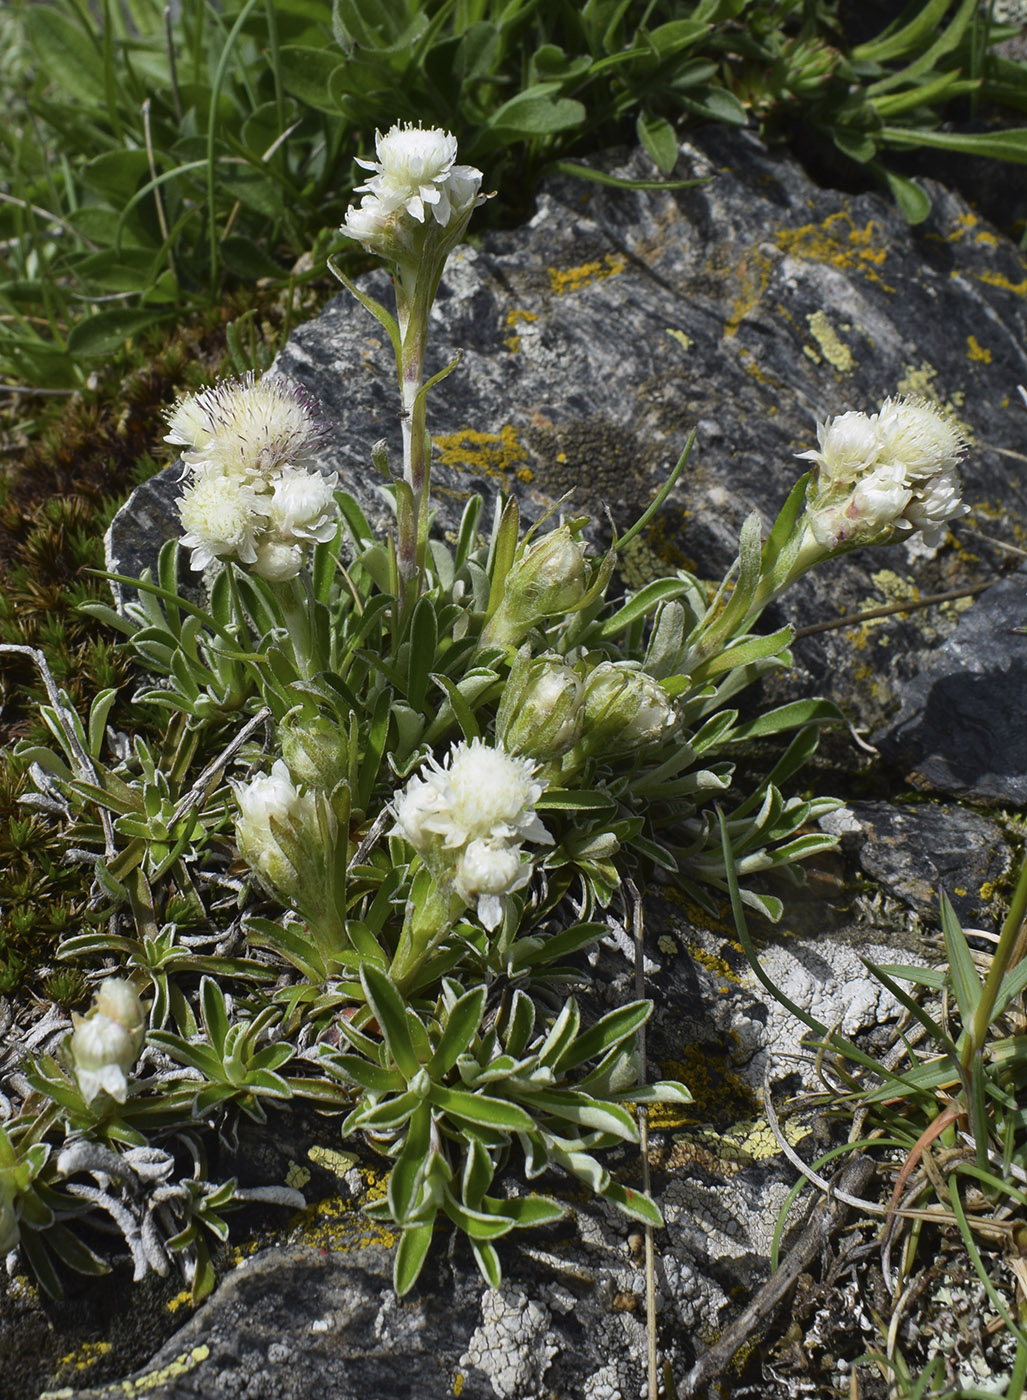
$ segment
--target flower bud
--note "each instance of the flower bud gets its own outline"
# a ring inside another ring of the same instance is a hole
[[[564,525],[552,530],[522,550],[506,576],[503,596],[483,635],[483,644],[518,646],[532,627],[543,621],[551,621],[576,610],[587,598],[589,587],[586,565],[587,552],[584,543],[575,537],[569,526]]]
[[[583,744],[591,754],[623,753],[657,744],[668,738],[678,724],[678,716],[672,701],[654,677],[628,663],[606,661],[596,666],[585,679]]]
[[[575,670],[554,653],[531,659],[525,645],[511,671],[497,715],[496,732],[501,747],[510,754],[524,755],[545,762],[569,750],[581,737],[583,721],[583,685]]]
[[[345,731],[337,724],[322,717],[305,719],[286,717],[278,733],[278,739],[284,760],[294,780],[309,789],[315,789],[329,794],[349,773],[349,750]]]
[[[503,916],[503,897],[523,887],[529,880],[532,868],[531,862],[522,860],[520,844],[476,839],[462,851],[457,861],[453,882],[456,893],[468,904],[476,902],[478,918],[489,932],[499,926]]]
[[[134,1065],[142,1046],[145,1019],[142,1005],[132,984],[125,979],[109,978],[102,983],[91,1010],[85,1018],[73,1014],[74,1029],[68,1044],[74,1074],[85,1100],[90,1103],[103,1091],[120,1103],[126,1102],[128,1086],[127,1076]]]
[[[285,763],[280,759],[273,764],[270,774],[258,775],[249,784],[233,784],[240,813],[235,824],[239,850],[270,894],[289,902],[298,902],[304,893],[309,894],[310,881],[303,878],[308,863],[304,857],[306,852],[320,853],[324,839],[314,794],[300,792],[294,784]],[[310,872],[320,885],[320,869],[312,855]],[[330,819],[330,810],[324,814]]]

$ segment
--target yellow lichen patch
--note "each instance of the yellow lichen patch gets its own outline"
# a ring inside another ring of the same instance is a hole
[[[623,272],[627,264],[626,256],[618,254],[606,254],[603,259],[590,262],[566,269],[548,268],[551,289],[557,295],[564,295],[571,292],[575,292],[593,283]]]
[[[309,1170],[297,1162],[292,1161],[286,1174],[285,1184],[295,1189],[302,1189],[309,1182],[311,1174]]]
[[[154,1390],[189,1373],[210,1356],[210,1349],[206,1344],[200,1344],[177,1357],[169,1364],[137,1378],[114,1382],[93,1393],[103,1396],[131,1398]],[[75,1391],[67,1389],[42,1393],[38,1400],[72,1400]]]
[[[765,1116],[740,1121],[724,1132],[702,1129],[683,1134],[675,1134],[671,1149],[663,1154],[658,1165],[667,1170],[680,1170],[687,1167],[700,1167],[718,1176],[730,1176],[755,1162],[768,1160],[782,1151]],[[808,1125],[789,1119],[782,1127],[782,1133],[789,1146],[794,1146],[811,1131]]]
[[[505,318],[505,323],[508,327],[512,328],[522,323],[531,323],[536,322],[539,318],[539,314],[525,309],[514,308],[508,311]]]
[[[990,349],[981,346],[974,335],[970,334],[967,338],[968,348],[968,356],[971,361],[976,361],[986,363],[991,363],[992,359],[992,355]]]
[[[669,327],[665,329],[665,333],[679,344],[685,352],[691,349],[694,344],[694,340],[683,331],[679,329]]]
[[[954,391],[950,399],[943,400],[933,385],[938,372],[928,361],[922,361],[919,365],[907,364],[895,390],[896,394],[925,399],[941,408],[953,418],[967,443],[972,446],[976,440],[971,427],[958,414],[965,401],[965,393],[961,390]]]
[[[514,471],[525,464],[528,454],[513,425],[506,425],[497,433],[485,433],[466,427],[455,433],[439,435],[432,439],[442,465],[480,472],[501,480],[503,473]]]
[[[353,1251],[377,1245],[390,1249],[396,1242],[397,1236],[394,1232],[362,1216],[350,1201],[339,1196],[332,1196],[314,1203],[293,1217],[291,1224],[293,1242],[328,1251]]]
[[[86,1370],[112,1350],[112,1343],[105,1341],[86,1341],[74,1351],[60,1358],[58,1365],[60,1369],[72,1368],[78,1371]]]
[[[307,1157],[317,1165],[341,1178],[356,1165],[358,1160],[357,1156],[350,1152],[343,1152],[319,1145],[314,1145],[308,1149]]]
[[[804,260],[828,265],[840,270],[855,269],[890,292],[895,289],[885,283],[876,269],[884,264],[887,256],[887,243],[883,227],[872,219],[858,228],[848,210],[839,210],[818,224],[811,223],[796,228],[780,230],[775,236],[775,244],[784,254]]]
[[[974,241],[979,244],[983,244],[992,247],[999,247],[999,238],[991,231],[982,230],[976,234]]]
[[[671,936],[664,934],[658,939],[658,948],[664,955],[670,957],[675,955],[678,950],[678,946],[675,940]]]
[[[1008,277],[1003,274],[990,270],[984,270],[971,274],[980,281],[986,284],[994,286],[1013,293],[1018,296],[1027,296],[1027,275],[1020,282],[1014,282]],[[955,270],[950,274],[954,277],[960,275],[959,270]]]
[[[741,980],[732,970],[726,960],[709,953],[699,946],[693,946],[688,949],[690,954],[695,961],[709,971],[731,983],[740,984]]]
[[[459,1397],[462,1393],[464,1386],[464,1376],[462,1372],[457,1372],[453,1382],[452,1392],[455,1397]]]
[[[733,300],[730,314],[725,323],[724,338],[731,338],[736,334],[739,326],[745,318],[760,302],[769,284],[772,270],[771,258],[756,249],[749,249],[734,269],[734,274],[741,288]]]
[[[979,220],[977,216],[968,210],[956,219],[953,230],[946,237],[948,242],[953,243],[961,241],[970,230],[977,226]]]
[[[181,1291],[168,1301],[165,1306],[169,1312],[175,1313],[183,1307],[190,1307],[194,1306],[194,1301],[191,1290],[186,1289]]]
[[[534,479],[534,471],[529,467],[523,467],[518,469],[515,473],[517,480],[526,485],[531,483]]]
[[[514,354],[519,353],[521,345],[521,338],[518,334],[503,339],[503,345]]]
[[[749,1120],[758,1109],[758,1101],[750,1085],[726,1063],[712,1059],[707,1045],[685,1046],[681,1058],[660,1063],[660,1077],[679,1081],[685,1085],[693,1097],[690,1104],[649,1104],[649,1124],[655,1130],[666,1130],[687,1124]]]
[[[991,881],[986,881],[981,886],[979,892],[979,898],[985,901],[991,901],[996,896],[996,884]]]
[[[822,310],[818,310],[806,316],[810,331],[820,347],[822,357],[840,373],[847,373],[853,369],[855,361],[849,346],[842,340]]]

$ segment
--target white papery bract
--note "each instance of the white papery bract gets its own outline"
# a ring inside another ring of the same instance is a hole
[[[335,536],[337,511],[333,493],[338,481],[337,473],[326,476],[287,465],[274,481],[268,511],[269,526],[279,541],[285,543],[299,541],[327,543]]]
[[[378,202],[378,216],[383,217],[401,208],[420,224],[425,222],[428,210],[437,225],[445,227],[457,219],[462,220],[476,203],[483,175],[473,167],[456,165],[457,141],[451,133],[440,128],[426,128],[398,123],[384,135],[376,131],[376,161],[358,158],[357,163],[367,170],[375,172],[372,178],[356,189],[358,193],[367,193]],[[365,222],[370,219],[372,212],[366,199],[363,204]]]
[[[819,449],[798,454],[816,464],[807,495],[808,524],[819,545],[832,550],[845,545],[872,543],[920,530],[928,546],[939,543],[949,522],[966,512],[956,467],[966,445],[958,425],[940,409],[923,399],[886,399],[876,415],[850,412],[817,425]]]
[[[453,745],[443,765],[431,757],[419,776],[414,776],[394,801],[395,832],[410,843],[442,885],[452,890],[466,904],[476,903],[479,918],[488,930],[496,928],[503,918],[503,898],[522,888],[529,881],[533,864],[522,849],[523,841],[552,845],[553,840],[534,810],[546,784],[537,778],[532,760],[512,756],[477,739]]]
[[[180,542],[192,551],[190,564],[193,570],[201,570],[217,559],[234,558],[251,565],[257,557],[257,538],[267,527],[267,519],[256,491],[242,479],[225,475],[213,468],[205,467],[198,471],[193,480],[185,489],[179,503],[179,514],[184,533]]]
[[[326,428],[317,415],[314,404],[303,388],[287,378],[270,375],[258,379],[251,373],[241,378],[225,380],[178,401],[168,416],[167,442],[187,448],[183,459],[192,467],[204,462],[215,465],[227,474],[267,480],[287,465],[295,467],[312,463],[324,440]]]
[[[252,374],[237,380],[227,380],[179,400],[170,414],[167,441],[184,448],[183,459],[193,475],[178,504],[184,533],[181,542],[192,551],[191,568],[201,571],[216,560],[232,560],[251,567],[256,574],[276,583],[294,578],[304,565],[307,545],[332,540],[339,512],[334,497],[338,474],[322,475],[312,462],[326,432],[304,390],[286,378],[267,376],[257,381]]]
[[[128,1077],[142,1047],[145,1019],[142,1005],[133,985],[125,979],[109,978],[101,984],[90,1012],[85,1018],[73,1014],[74,1030],[68,1042],[68,1053],[78,1086],[87,1103],[91,1103],[102,1091],[120,1103],[125,1103],[128,1091]]]
[[[321,826],[316,796],[295,786],[285,761],[277,758],[269,773],[256,776],[249,783],[232,783],[239,811],[236,821],[236,838],[241,854],[266,887],[280,898],[295,900],[303,894],[304,874],[303,865],[315,871],[325,837],[334,837],[334,820],[327,831]]]

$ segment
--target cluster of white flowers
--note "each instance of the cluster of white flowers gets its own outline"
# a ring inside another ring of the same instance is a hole
[[[965,513],[957,467],[966,445],[958,426],[928,401],[910,398],[888,399],[874,416],[852,411],[817,425],[819,448],[798,455],[816,463],[817,476],[810,495],[809,520],[818,543],[832,549],[849,542],[867,542],[891,529],[920,530],[929,546],[939,543],[950,521]]]
[[[128,1089],[128,1075],[134,1065],[142,1046],[145,1021],[142,1005],[132,983],[121,978],[107,978],[100,986],[89,1014],[83,1018],[73,1013],[74,1030],[68,1043],[68,1051],[78,1086],[87,1103],[91,1103],[102,1091],[121,1103],[125,1102]]]
[[[453,745],[443,765],[432,757],[394,801],[395,831],[412,845],[438,880],[447,883],[466,904],[476,903],[478,917],[488,930],[496,928],[503,918],[503,897],[525,886],[531,875],[531,860],[525,856],[521,843],[554,844],[534,808],[546,784],[536,777],[532,760],[512,756],[477,739]]]
[[[485,199],[481,192],[482,172],[470,166],[456,164],[457,139],[445,129],[396,124],[384,135],[376,131],[376,161],[357,159],[363,168],[375,174],[356,190],[364,195],[360,205],[348,208],[343,231],[374,253],[396,262],[415,261],[422,249],[424,237],[432,225],[459,238],[473,209]]]
[[[326,476],[316,469],[315,456],[325,432],[302,388],[279,376],[257,379],[251,374],[241,379],[227,380],[179,400],[169,414],[166,441],[183,449],[182,456],[191,477],[179,503],[184,545],[191,549],[191,568],[199,571],[217,559],[235,559],[268,580],[294,578],[302,568],[309,544],[331,540],[335,532],[338,512],[334,494],[338,474]]]

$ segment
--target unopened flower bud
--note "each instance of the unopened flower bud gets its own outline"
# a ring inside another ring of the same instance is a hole
[[[269,774],[259,775],[247,784],[233,785],[240,813],[235,825],[239,850],[269,893],[288,902],[300,900],[305,890],[304,871],[304,851],[320,851],[322,835],[314,794],[299,791],[293,782],[285,762],[278,759]]]
[[[657,744],[669,737],[678,723],[677,713],[671,699],[651,675],[624,662],[602,662],[585,679],[584,711],[585,709],[583,744],[591,754],[623,753]]]
[[[585,546],[565,524],[547,533],[524,549],[512,566],[505,580],[503,596],[483,635],[483,644],[518,646],[533,626],[543,621],[551,621],[574,611],[582,605],[589,592]]]
[[[532,867],[531,862],[522,860],[521,846],[507,842],[475,839],[462,851],[457,861],[453,882],[454,890],[469,904],[477,902],[477,914],[484,927],[490,931],[499,926],[503,915],[503,897],[523,887],[529,880]]]
[[[349,773],[349,750],[345,731],[337,724],[322,717],[303,719],[287,717],[279,731],[278,738],[284,760],[294,780],[309,789],[315,789],[330,794],[336,786]]]
[[[527,756],[544,762],[567,751],[580,739],[583,722],[583,685],[577,673],[558,656],[551,654],[530,659],[526,644],[512,668],[497,715],[496,731],[500,744],[508,753]]]
[[[123,979],[112,978],[104,980],[95,998],[93,1007],[85,1018],[73,1014],[74,1029],[68,1047],[75,1077],[85,1100],[90,1103],[103,1091],[120,1103],[126,1102],[129,1075],[142,1046],[145,1018],[141,1003],[131,983]]]

